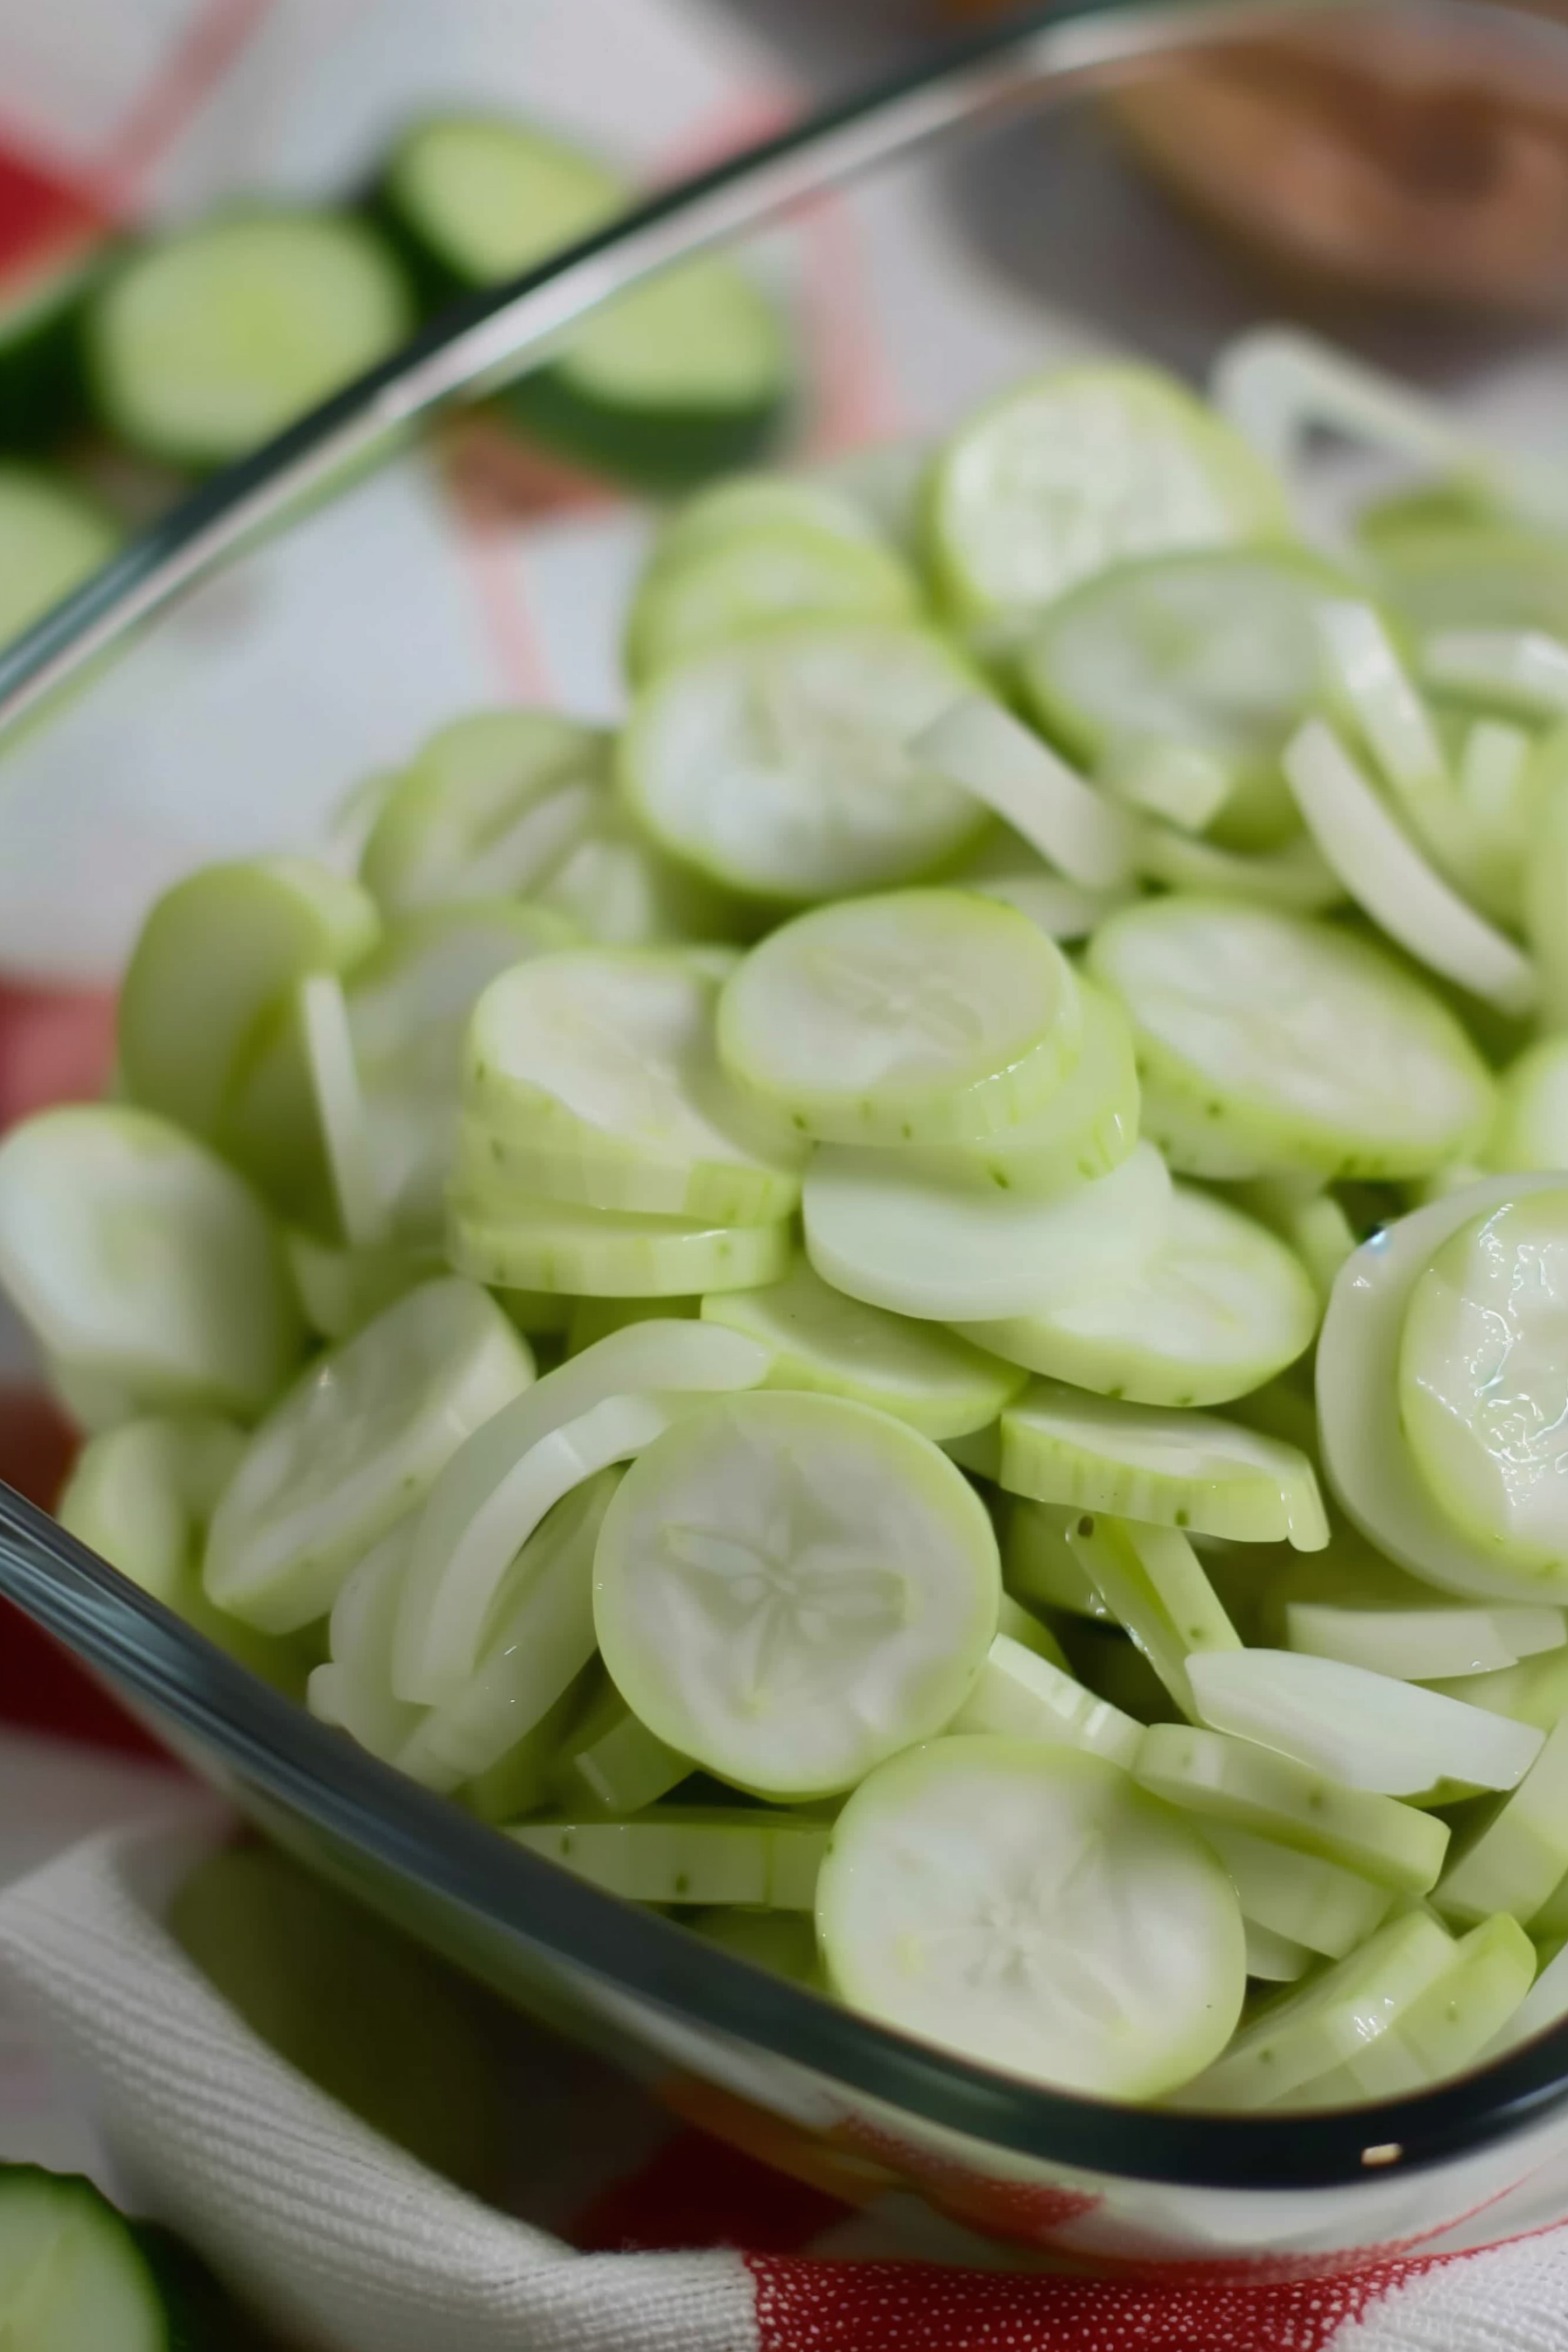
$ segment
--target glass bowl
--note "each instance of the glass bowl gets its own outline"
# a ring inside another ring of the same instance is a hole
[[[1470,2076],[1416,2097],[1340,2113],[1232,2117],[1121,2107],[1029,2086],[900,2036],[589,1887],[365,1756],[239,1667],[19,1498],[0,1488],[0,1591],[76,1654],[173,1748],[268,1833],[538,2015],[668,2087],[711,2127],[857,2200],[898,2182],[994,2234],[1090,2266],[1187,2260],[1281,2275],[1350,2268],[1402,2250],[1479,2243],[1559,2219],[1568,2207],[1568,2025]],[[344,791],[467,707],[545,696],[595,717],[616,710],[618,614],[651,517],[526,454],[492,414],[445,415],[416,442],[395,373],[384,372],[374,453],[340,436],[300,499],[276,497],[285,462],[310,444],[310,426],[239,469],[240,510],[223,478],[153,531],[0,670],[14,685],[131,593],[153,610],[163,564],[216,537],[226,560],[110,661],[100,656],[8,748],[0,779],[0,960],[25,982],[110,982],[149,898],[207,856],[326,842]],[[1046,58],[1070,102],[1046,117],[1017,108],[1026,32],[987,37],[955,79],[894,96],[894,117],[843,113],[820,141],[781,141],[773,187],[793,208],[753,236],[755,262],[798,319],[805,361],[792,455],[811,465],[855,465],[858,444],[918,445],[986,390],[1050,359],[1121,345],[1199,377],[1228,338],[1262,317],[1306,317],[1363,355],[1397,365],[1521,440],[1546,439],[1568,386],[1568,363],[1551,330],[1482,307],[1393,299],[1343,309],[1322,276],[1278,278],[1258,257],[1280,240],[1215,241],[1131,166],[1096,86],[1110,76],[1134,85],[1133,137],[1145,147],[1160,110],[1152,60],[1208,26],[1231,35],[1256,16],[1110,8],[1058,16]],[[1568,88],[1568,30],[1476,11],[1400,14],[1401,38],[1428,34],[1500,74],[1527,51],[1538,81]],[[844,190],[818,170],[829,151],[879,165]],[[892,497],[910,468],[899,450],[873,470]],[[626,240],[610,235],[579,252],[611,270]],[[1337,10],[1337,39],[1370,20]]]

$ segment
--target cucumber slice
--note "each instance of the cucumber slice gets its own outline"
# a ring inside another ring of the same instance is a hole
[[[1239,1202],[1275,1232],[1307,1270],[1321,1302],[1325,1303],[1341,1267],[1353,1253],[1359,1237],[1340,1198],[1322,1189],[1315,1177],[1286,1177],[1258,1180],[1243,1188]]]
[[[1073,754],[1109,776],[1131,754],[1178,754],[1217,803],[1192,827],[1203,832],[1218,814],[1218,832],[1228,848],[1274,849],[1295,829],[1291,807],[1279,773],[1279,751],[1294,725],[1319,698],[1321,666],[1313,617],[1321,599],[1346,593],[1344,577],[1305,550],[1282,546],[1179,553],[1117,565],[1089,581],[1047,610],[1020,652],[1017,674],[1026,697],[1049,732]]]
[[[1101,1178],[1045,1201],[971,1192],[902,1174],[893,1155],[825,1145],[807,1169],[803,1199],[807,1255],[819,1276],[848,1297],[921,1318],[957,1322],[967,1330],[1008,1310],[1035,1315],[1089,1293],[1097,1284],[1139,1263],[1160,1244],[1169,1212],[1171,1182],[1157,1151],[1141,1143],[1121,1164]]]
[[[1001,1486],[1034,1499],[1251,1543],[1289,1540],[1301,1549],[1319,1549],[1329,1540],[1327,1522],[1311,1463],[1298,1449],[1250,1429],[1209,1414],[1133,1405],[1098,1397],[1056,1381],[1037,1381],[1002,1413]]]
[[[1076,1520],[1067,1535],[1069,1547],[1110,1609],[1190,1722],[1203,1719],[1188,1674],[1188,1661],[1196,1650],[1240,1649],[1239,1640],[1188,1540],[1174,1530],[1086,1514]]]
[[[1277,851],[1241,854],[1155,822],[1141,828],[1134,851],[1140,875],[1173,891],[1240,899],[1247,904],[1303,915],[1316,914],[1338,905],[1344,897],[1342,886],[1309,835],[1300,835]]]
[[[1289,1758],[1345,1787],[1394,1796],[1416,1796],[1449,1777],[1481,1789],[1506,1790],[1516,1787],[1542,1749],[1542,1735],[1531,1727],[1415,1685],[1332,1660],[1286,1651],[1231,1646],[1189,1656],[1186,1667],[1200,1721]]]
[[[1334,1958],[1342,1958],[1373,1933],[1395,1899],[1392,1891],[1317,1855],[1290,1849],[1241,1829],[1215,1821],[1205,1822],[1204,1835],[1220,1857],[1236,1885],[1245,1922],[1290,1944]]]
[[[1448,1824],[1388,1796],[1350,1790],[1289,1759],[1228,1735],[1183,1725],[1155,1724],[1145,1731],[1135,1769],[1137,1780],[1166,1801],[1226,1827],[1239,1829],[1329,1862],[1399,1893],[1423,1895],[1437,1882],[1449,1838]]]
[[[394,1303],[353,1338],[320,1360],[284,1394],[255,1433],[213,1516],[204,1569],[205,1588],[214,1603],[266,1632],[289,1632],[326,1615],[354,1562],[422,1499],[442,1466],[468,1434],[531,1382],[533,1364],[525,1344],[494,1302],[474,1285],[451,1277],[422,1286]]]
[[[551,873],[588,828],[606,780],[610,740],[605,731],[552,711],[526,708],[483,711],[448,724],[430,738],[388,793],[364,847],[361,869],[363,881],[388,914],[403,915],[442,903],[504,897],[531,889]],[[570,793],[575,817],[556,802]]]
[[[920,591],[912,575],[892,553],[864,533],[853,538],[815,528],[807,522],[780,520],[692,547],[660,546],[638,584],[626,622],[625,655],[628,678],[638,686],[681,661],[762,625],[788,619],[906,622],[919,618]]]
[[[1486,2053],[1522,2004],[1536,1969],[1533,1946],[1515,1919],[1501,1915],[1487,1921],[1458,1940],[1441,1972],[1393,2018],[1384,2032],[1348,2053],[1338,2077],[1352,2095],[1384,2098],[1406,2095],[1458,2074]]]
[[[1004,1590],[999,1606],[998,1633],[1033,1656],[1045,1661],[1063,1674],[1071,1673],[1068,1662],[1060,1643],[1044,1619]]]
[[[1173,378],[1149,368],[1105,363],[1058,368],[1009,389],[964,422],[937,456],[928,490],[928,552],[942,593],[957,618],[1016,639],[1024,623],[1077,583],[1130,558],[1289,536],[1288,508],[1281,488],[1242,441]]]
[[[1528,1926],[1568,1874],[1568,1718],[1563,1719],[1545,1737],[1532,1763],[1512,1792],[1488,1808],[1482,1819],[1458,1834],[1432,1901],[1446,1916],[1469,1925],[1503,1911]]]
[[[0,1283],[47,1349],[79,1372],[114,1383],[136,1407],[208,1408],[252,1419],[276,1393],[297,1362],[303,1337],[276,1236],[250,1188],[201,1143],[150,1113],[130,1108],[72,1107],[43,1112],[13,1129],[0,1147]]]
[[[414,1519],[406,1517],[388,1530],[350,1573],[332,1603],[328,1630],[328,1662],[312,1669],[307,1700],[312,1713],[342,1729],[367,1751],[387,1761],[395,1759],[423,1711],[395,1697],[391,1685],[393,1643],[404,1581],[412,1550]]]
[[[1244,1395],[1283,1370],[1309,1347],[1320,1316],[1317,1293],[1297,1257],[1261,1226],[1229,1205],[1185,1184],[1172,1189],[1164,1237],[1141,1262],[1109,1267],[1100,1288],[1037,1313],[960,1324],[964,1335],[999,1356],[1102,1394],[1155,1406],[1200,1407]]]
[[[1560,2022],[1568,2011],[1568,1946],[1547,1958],[1521,2002],[1505,2021],[1493,2042],[1479,2055],[1489,2063],[1526,2043]]]
[[[745,1334],[768,1349],[774,1359],[765,1385],[842,1396],[890,1414],[939,1442],[989,1428],[1025,1377],[950,1333],[846,1297],[819,1278],[804,1257],[796,1256],[783,1280],[761,1289],[723,1293],[702,1301],[701,1318]]]
[[[587,463],[648,488],[673,488],[754,458],[773,436],[788,403],[792,371],[783,327],[772,306],[733,264],[708,257],[664,273],[577,327],[562,354],[510,388],[507,404],[530,431]],[[479,113],[445,113],[409,127],[393,151],[378,192],[378,207],[410,261],[417,281],[433,301],[531,269],[616,216],[631,199],[624,182],[593,157],[535,128]]]
[[[1235,1174],[1296,1169],[1332,1175],[1412,1176],[1468,1151],[1492,1111],[1489,1076],[1462,1028],[1440,1003],[1382,951],[1339,930],[1276,910],[1211,898],[1174,897],[1137,905],[1112,917],[1090,943],[1089,972],[1116,996],[1131,1017],[1143,1079],[1145,1129],[1155,1134],[1153,1090],[1240,1148],[1256,1164]]]
[[[390,1235],[390,1216],[383,1192],[342,983],[332,974],[314,974],[300,982],[295,996],[296,1016],[338,1219],[346,1244],[351,1249],[371,1251],[384,1245]]]
[[[1450,1238],[1499,1214],[1496,1248],[1507,1252],[1510,1213],[1526,1211],[1536,1193],[1556,1194],[1556,1177],[1543,1174],[1494,1177],[1413,1212],[1362,1246],[1341,1275],[1326,1314],[1317,1353],[1317,1396],[1322,1457],[1332,1488],[1349,1516],[1379,1550],[1431,1586],[1481,1600],[1568,1601],[1568,1568],[1560,1561],[1529,1572],[1491,1540],[1479,1540],[1447,1515],[1423,1476],[1401,1424],[1403,1339],[1409,1305],[1428,1267]],[[1445,1444],[1467,1454],[1484,1486],[1485,1402],[1472,1401],[1473,1422],[1450,1417]],[[1462,1247],[1459,1265],[1438,1276],[1428,1314],[1447,1322],[1460,1302],[1446,1303],[1437,1286],[1477,1280],[1473,1244]],[[1456,1413],[1463,1409],[1464,1382],[1455,1379]],[[1443,1360],[1434,1353],[1426,1369],[1442,1378]],[[1490,1509],[1500,1508],[1494,1474]],[[1442,1407],[1430,1407],[1434,1425]],[[1409,1359],[1415,1372],[1417,1346]]]
[[[1305,1945],[1294,1942],[1244,1918],[1247,1972],[1249,1978],[1262,1981],[1284,1983],[1297,1981],[1313,1965],[1314,1956]]]
[[[975,1685],[947,1728],[955,1733],[984,1733],[1049,1745],[1062,1744],[1099,1755],[1129,1769],[1135,1760],[1143,1726],[1087,1689],[1068,1674],[1002,1632],[993,1642]]]
[[[1293,737],[1283,753],[1283,766],[1305,823],[1350,895],[1390,938],[1431,970],[1507,1012],[1518,1014],[1531,1010],[1540,991],[1534,967],[1514,944],[1480,916],[1430,866],[1382,802],[1331,727],[1312,719]]]
[[[1297,1989],[1270,2002],[1236,2033],[1225,2053],[1182,2093],[1182,2105],[1243,2113],[1274,2105],[1393,2032],[1422,1994],[1446,1973],[1457,1947],[1436,1920],[1416,1908],[1387,1923],[1361,1948]]]
[[[821,478],[781,472],[761,471],[729,476],[698,490],[679,506],[661,528],[655,547],[655,562],[676,564],[732,542],[779,530],[802,530],[853,548],[887,548],[889,539],[857,499]]]
[[[1399,1347],[1399,1413],[1412,1464],[1440,1511],[1510,1574],[1563,1577],[1568,1559],[1568,1518],[1559,1499],[1567,1437],[1558,1427],[1567,1398],[1557,1292],[1568,1253],[1568,1188],[1542,1190],[1469,1217],[1441,1243],[1410,1289]]]
[[[1032,1197],[1047,1197],[1110,1172],[1128,1157],[1138,1140],[1139,1091],[1131,1032],[1121,1010],[1100,991],[1079,980],[1076,986],[1082,1024],[1079,1049],[1072,1067],[1038,1108],[975,1144],[900,1147],[899,1166],[944,1185],[955,1185],[984,1192],[1010,1192]]]
[[[391,352],[413,331],[415,310],[400,269],[372,228],[347,215],[280,207],[224,214],[163,236],[131,256],[90,303],[86,322],[88,362],[99,412],[120,438],[151,457],[182,466],[214,467],[243,456]]]
[[[695,1392],[754,1387],[771,1368],[769,1351],[740,1335],[687,1320],[647,1320],[625,1327],[498,1405],[491,1417],[452,1451],[421,1512],[398,1637],[394,1685],[400,1696],[437,1703],[458,1696],[478,1663],[492,1606],[519,1549],[549,1509],[575,1486],[650,1438],[666,1410],[679,1412]]]
[[[1408,1681],[1432,1683],[1504,1670],[1524,1657],[1561,1647],[1567,1636],[1563,1610],[1503,1603],[1489,1607],[1447,1604],[1414,1577],[1405,1575],[1341,1528],[1321,1559],[1272,1580],[1268,1605],[1285,1647]]]
[[[264,1678],[296,1694],[300,1685],[297,1662],[289,1654],[214,1607],[202,1588],[199,1568],[202,1539],[219,1495],[246,1445],[245,1434],[236,1424],[219,1417],[195,1416],[134,1419],[92,1438],[79,1454],[54,1513],[62,1526],[203,1635]]]
[[[1051,938],[1062,943],[1085,938],[1125,898],[1125,892],[1088,888],[1059,875],[1010,828],[998,828],[973,851],[948,870],[949,885],[1011,905]]]
[[[998,701],[977,694],[954,702],[913,740],[912,752],[934,772],[973,795],[1048,862],[1086,888],[1118,890],[1130,882],[1134,864],[1134,827],[1126,811],[1097,791]]]
[[[826,1822],[806,1816],[757,1807],[663,1807],[653,1809],[631,1822],[549,1820],[519,1823],[506,1831],[514,1841],[608,1892],[638,1902],[700,1906],[722,1904],[809,1913],[831,1832]]]
[[[342,972],[369,951],[381,929],[374,904],[356,884],[306,858],[277,857],[208,866],[173,887],[151,910],[133,951],[120,1002],[119,1065],[128,1097],[203,1135],[221,1139],[239,1087],[264,1040],[264,1028],[302,977],[314,972]]]
[[[765,1225],[788,1217],[799,1204],[800,1181],[793,1167],[737,1157],[691,1161],[635,1155],[606,1138],[602,1145],[561,1136],[552,1125],[542,1123],[537,1142],[497,1129],[482,1113],[469,1114],[460,1124],[452,1175],[453,1192],[504,1222],[519,1203],[532,1199],[560,1206],[682,1219],[694,1223]]]
[[[1503,1171],[1568,1171],[1568,1037],[1552,1035],[1525,1049],[1500,1075],[1497,1116],[1483,1150],[1488,1164]]]
[[[0,462],[0,644],[8,643],[109,560],[119,545],[120,534],[112,520],[72,485],[28,467]]]
[[[1373,550],[1373,562],[1385,597],[1418,637],[1450,628],[1540,629],[1557,635],[1568,635],[1568,544],[1559,533],[1523,529],[1512,522],[1482,517],[1465,522],[1433,523],[1386,536]]]
[[[605,1297],[681,1297],[722,1289],[752,1287],[781,1278],[791,1255],[791,1232],[784,1223],[725,1227],[659,1216],[570,1207],[549,1200],[509,1202],[504,1217],[455,1200],[448,1229],[448,1256],[457,1269],[490,1286]]]
[[[721,992],[717,1022],[719,1057],[736,1089],[804,1134],[839,1143],[893,1144],[973,1140],[1006,1129],[1047,1102],[1078,1062],[1082,1017],[1071,969],[1053,942],[1011,908],[953,890],[891,892],[815,909],[775,930],[749,954]]]
[[[1426,636],[1422,648],[1422,675],[1431,686],[1452,696],[1476,699],[1489,707],[1499,706],[1534,719],[1552,720],[1568,714],[1568,647],[1562,636],[1535,630],[1468,629],[1444,629]]]
[[[56,2174],[30,2165],[0,2165],[0,2340],[13,2352],[178,2352],[185,2339],[135,2231],[86,2178]]]
[[[681,1922],[708,1941],[759,1968],[804,1985],[816,1986],[819,1975],[814,1920],[797,1914],[753,1910],[737,1906],[689,1916]]]
[[[1073,1508],[1018,1497],[1009,1501],[1004,1525],[1002,1550],[1004,1579],[1008,1591],[1017,1595],[1026,1605],[1067,1612],[1075,1616],[1105,1622],[1112,1615],[1102,1597],[1068,1540],[1068,1532],[1081,1512]]]
[[[626,1706],[613,1684],[606,1680],[583,1718],[561,1748],[551,1780],[561,1809],[573,1818],[584,1810],[622,1817],[640,1812],[679,1786],[693,1771],[691,1761],[658,1739]],[[591,1562],[588,1570],[591,1622]]]
[[[444,1255],[434,1247],[394,1245],[372,1250],[353,1250],[324,1241],[300,1228],[289,1228],[283,1234],[284,1254],[305,1320],[311,1330],[329,1341],[348,1339],[408,1290],[446,1272]]]
[[[1234,779],[1217,756],[1178,744],[1131,735],[1114,740],[1100,764],[1099,780],[1104,789],[1130,808],[1192,835],[1200,834],[1216,819],[1231,791]]]
[[[412,1724],[395,1756],[399,1768],[426,1786],[444,1791],[495,1773],[521,1741],[526,1740],[571,1692],[595,1653],[592,1597],[593,1555],[619,1474],[608,1467],[581,1479],[520,1542],[494,1589],[472,1671]],[[404,1622],[416,1604],[416,1580],[426,1558],[424,1523],[416,1519],[388,1658],[395,1690]],[[542,1759],[540,1801],[550,1780],[550,1759]]]
[[[1530,849],[1524,869],[1523,905],[1524,931],[1541,976],[1542,1026],[1553,1029],[1568,1028],[1568,933],[1561,919],[1568,877],[1568,724],[1552,730],[1542,740],[1531,762],[1530,789],[1531,817]]]
[[[699,656],[658,680],[638,698],[617,751],[619,782],[628,807],[661,846],[733,890],[769,901],[806,902],[915,880],[967,845],[986,821],[983,808],[918,757],[910,746],[925,727],[973,685],[973,675],[940,638],[910,626],[862,622],[781,624]]]
[[[104,247],[84,244],[79,236],[22,260],[19,269],[13,255],[0,304],[0,445],[12,451],[58,442],[79,423],[85,399],[79,345],[85,298],[100,274]]]
[[[657,1737],[724,1779],[762,1794],[796,1799],[849,1788],[887,1754],[941,1730],[967,1695],[995,1632],[1000,1585],[996,1546],[984,1508],[956,1467],[907,1425],[844,1399],[761,1391],[713,1402],[669,1431],[628,1472],[607,1517],[595,1561],[595,1616],[605,1662],[626,1702]]]
[[[564,1163],[579,1162],[578,1192],[607,1190],[615,1181],[604,1163],[625,1163],[624,1185],[671,1199],[678,1185],[689,1199],[731,1198],[748,1213],[740,1222],[766,1222],[791,1213],[798,1201],[799,1139],[752,1118],[721,1073],[714,1054],[719,982],[675,950],[595,949],[537,959],[505,974],[484,992],[473,1011],[467,1048],[467,1102],[473,1121],[501,1139],[496,1171],[504,1179],[514,1160],[513,1146],[545,1156],[545,1165],[560,1187],[571,1181]]]
[[[535,902],[571,919],[587,940],[610,947],[726,940],[756,929],[739,900],[689,866],[658,850],[632,818],[612,798],[577,844],[533,893]]]
[[[502,1825],[546,1809],[551,1801],[552,1777],[561,1746],[583,1709],[585,1693],[592,1688],[597,1669],[591,1665],[521,1738],[513,1740],[495,1764],[466,1783],[457,1794],[466,1809],[491,1825]]]
[[[1502,1713],[1550,1733],[1568,1711],[1568,1651],[1556,1650],[1549,1654],[1529,1656],[1511,1667],[1443,1679],[1433,1684],[1445,1695]]]
[[[818,1936],[833,1989],[852,2006],[904,2032],[1026,2079],[1115,2099],[1152,2098],[1176,2087],[1217,2055],[1239,2013],[1245,1983],[1244,1935],[1233,1889],[1204,1842],[1105,1759],[1062,1748],[973,1736],[939,1740],[886,1762],[850,1798],[837,1820],[816,1891]]]

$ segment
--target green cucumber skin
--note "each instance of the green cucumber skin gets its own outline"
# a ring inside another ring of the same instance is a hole
[[[161,2224],[135,2221],[121,2214],[85,2175],[58,2173],[32,2164],[0,2163],[0,2200],[11,2186],[46,2189],[51,2201],[68,2201],[92,2211],[95,2228],[120,2238],[129,2283],[139,2271],[144,2294],[141,2315],[144,2320],[155,2305],[162,2322],[160,2352],[268,2352],[268,2340],[235,2309],[219,2283],[198,2254]],[[115,2344],[96,2342],[91,2346],[64,2347],[64,2352],[118,2352]],[[0,2309],[0,2341],[10,2342],[6,2313]]]
[[[37,319],[10,337],[0,316],[0,450],[36,453],[58,444],[83,422],[90,407],[89,374],[82,331],[85,313],[108,263],[106,255],[73,265],[65,274],[68,284],[60,299],[51,302]]]
[[[641,409],[602,399],[574,383],[569,365],[556,361],[539,367],[496,395],[491,410],[565,458],[652,495],[676,495],[712,477],[754,464],[778,444],[796,405],[795,386],[783,383],[773,398],[737,408]],[[363,203],[364,215],[395,249],[426,318],[431,318],[488,289],[456,268],[407,215],[388,176],[374,184]]]

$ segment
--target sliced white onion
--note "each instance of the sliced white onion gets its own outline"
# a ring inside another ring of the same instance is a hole
[[[1126,882],[1132,873],[1135,827],[1127,811],[1099,792],[1023,723],[991,698],[978,695],[959,699],[915,738],[909,748],[918,761],[981,800],[1068,878],[1091,888],[1114,888]]]
[[[342,988],[335,975],[315,974],[300,982],[297,998],[298,1019],[344,1239],[352,1249],[374,1248],[388,1240],[390,1226],[386,1205],[381,1195],[366,1108]]]
[[[1423,675],[1430,685],[1456,692],[1498,700],[1533,715],[1550,719],[1568,714],[1568,645],[1542,631],[1468,629],[1436,632],[1424,642],[1421,659]]]

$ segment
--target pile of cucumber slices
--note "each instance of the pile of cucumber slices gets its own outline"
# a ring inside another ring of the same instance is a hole
[[[351,797],[331,850],[197,872],[153,909],[125,978],[114,1100],[38,1116],[0,1146],[0,1274],[89,1440],[60,1510],[72,1532],[349,1738],[568,1869],[910,2033],[1009,2073],[1085,2094],[1224,2110],[1351,2104],[1436,2083],[1568,2013],[1568,652],[1554,609],[1568,560],[1500,460],[1380,510],[1360,541],[1308,544],[1298,520],[1281,407],[1354,426],[1356,383],[1320,353],[1233,367],[1221,407],[1137,366],[1082,364],[1026,382],[959,425],[893,520],[841,483],[742,474],[700,494],[661,533],[626,619],[630,714],[615,733],[533,709],[461,719]]]
[[[523,272],[611,223],[635,201],[628,180],[566,140],[503,116],[451,112],[419,120],[399,133],[361,198],[328,206],[253,200],[128,244],[71,240],[43,254],[0,291],[0,644],[7,640],[107,558],[121,534],[114,509],[129,455],[135,499],[242,457],[394,350],[426,319],[465,295]],[[670,271],[598,313],[555,357],[510,388],[496,408],[537,444],[634,488],[667,493],[756,458],[781,429],[793,400],[793,352],[777,305],[746,271],[721,258],[704,258]],[[39,457],[69,458],[70,469],[37,464]]]

